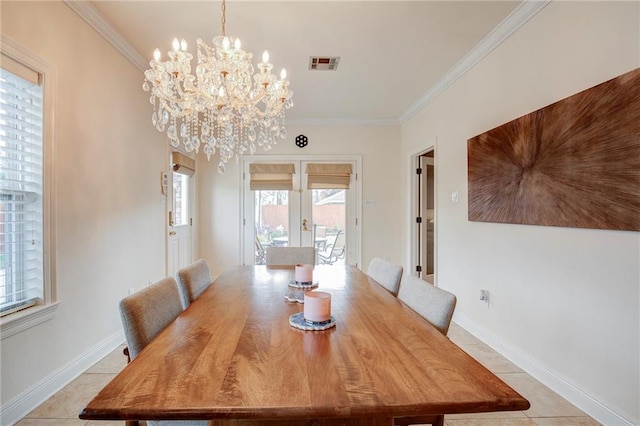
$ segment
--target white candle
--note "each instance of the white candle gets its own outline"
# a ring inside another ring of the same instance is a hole
[[[304,318],[309,321],[318,322],[322,322],[330,320],[331,310],[331,296],[329,293],[320,291],[311,291],[304,294]]]
[[[296,264],[295,267],[295,281],[299,283],[311,283],[312,281],[313,265],[303,264]]]

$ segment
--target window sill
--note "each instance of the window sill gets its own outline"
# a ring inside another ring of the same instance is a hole
[[[25,309],[12,314],[8,315],[0,320],[0,332],[1,340],[14,335],[53,318],[60,302],[55,302],[48,305],[40,305]]]

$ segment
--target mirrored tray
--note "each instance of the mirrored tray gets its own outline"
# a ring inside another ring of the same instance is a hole
[[[307,331],[319,331],[326,330],[335,326],[336,324],[335,318],[331,316],[329,321],[321,323],[311,322],[306,321],[304,317],[304,312],[300,312],[290,316],[289,320],[289,324],[293,327],[299,329]]]
[[[304,289],[309,289],[318,287],[318,282],[316,281],[309,283],[298,282],[292,279],[289,283],[289,287]]]
[[[304,291],[300,290],[296,291],[291,291],[287,293],[284,297],[286,302],[291,303],[296,303],[303,304],[304,302]]]

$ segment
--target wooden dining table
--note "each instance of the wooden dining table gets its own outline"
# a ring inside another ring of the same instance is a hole
[[[293,267],[237,266],[226,271],[172,323],[145,347],[80,413],[81,420],[209,420],[211,425],[393,425],[394,420],[409,416],[435,416],[436,424],[442,424],[445,414],[521,410],[529,409],[528,401],[439,332],[430,324],[356,267],[341,265],[315,266],[313,277],[318,289],[331,294],[331,312],[336,326],[323,331],[305,331],[289,326],[289,316],[303,311],[303,305],[284,301],[294,274]]]

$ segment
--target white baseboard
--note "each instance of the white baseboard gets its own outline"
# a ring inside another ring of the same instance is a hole
[[[571,383],[556,372],[541,364],[507,342],[503,340],[488,330],[478,325],[463,315],[457,314],[454,319],[457,324],[512,362],[533,377],[596,420],[604,425],[627,426],[635,426],[632,422],[625,418],[610,407],[595,399]]]
[[[65,366],[54,372],[37,383],[21,394],[11,400],[1,408],[0,424],[3,426],[9,426],[14,424],[57,392],[123,343],[125,339],[122,330],[110,336]]]

